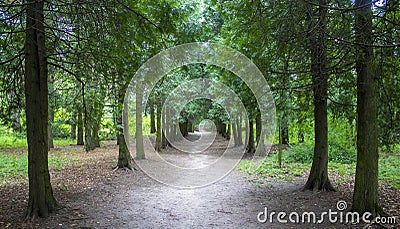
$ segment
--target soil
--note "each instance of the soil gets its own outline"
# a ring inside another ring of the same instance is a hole
[[[301,223],[297,224],[281,223],[277,222],[276,214],[271,224],[269,217],[265,223],[258,222],[257,216],[267,208],[269,215],[272,211],[289,213],[294,211],[300,213],[314,211],[318,216],[321,212],[330,210],[338,212],[336,204],[339,200],[344,200],[350,205],[351,189],[344,187],[338,192],[305,192],[301,191],[307,177],[298,177],[294,182],[273,182],[266,185],[243,173],[234,170],[221,180],[205,187],[192,189],[180,189],[166,185],[154,180],[141,171],[119,170],[113,171],[118,153],[117,147],[114,142],[107,142],[106,145],[89,153],[84,153],[81,147],[73,146],[61,147],[54,149],[49,153],[70,153],[72,158],[79,156],[80,160],[58,170],[51,169],[52,183],[55,195],[59,201],[62,208],[46,219],[39,219],[35,222],[27,223],[23,222],[23,213],[27,203],[27,180],[20,180],[9,185],[0,187],[1,200],[0,205],[0,228],[358,228],[364,226],[339,223],[330,223],[327,219],[321,224]],[[217,144],[213,144],[205,153],[197,155],[195,159],[196,163],[208,162],[216,154],[220,153],[220,144],[226,144],[221,138],[217,136]],[[187,155],[168,147],[163,153],[166,158],[189,162]],[[381,225],[371,225],[375,228],[384,227]],[[393,207],[397,208],[398,200]],[[392,194],[399,191],[393,190]]]

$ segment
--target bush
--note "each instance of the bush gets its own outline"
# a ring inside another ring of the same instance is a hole
[[[292,146],[283,154],[283,161],[290,163],[311,163],[313,159],[313,146],[311,142],[305,144]],[[335,162],[347,164],[356,163],[356,148],[353,146],[345,148],[335,143],[329,144],[328,161],[331,162]]]
[[[309,143],[305,143],[307,144],[296,145],[294,146],[290,146],[287,151],[284,152],[282,157],[284,162],[293,163],[311,163],[313,159],[313,145]]]

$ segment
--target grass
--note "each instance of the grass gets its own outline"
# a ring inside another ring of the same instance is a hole
[[[280,182],[285,181],[292,181],[296,179],[296,177],[305,176],[306,178],[312,164],[306,160],[300,160],[300,162],[293,162],[292,159],[295,158],[305,159],[304,147],[300,149],[292,150],[290,152],[297,152],[301,155],[294,155],[292,154],[290,158],[284,156],[283,159],[282,168],[279,168],[277,161],[277,154],[274,154],[259,161],[242,160],[237,167],[240,171],[247,173],[263,180]],[[379,159],[379,180],[394,188],[400,188],[400,158],[399,154],[389,154],[381,153]],[[348,159],[343,162],[333,161],[328,162],[328,169],[331,177],[335,176],[336,182],[346,182],[353,181],[356,168],[356,162],[349,163]],[[288,158],[289,162],[284,160]]]
[[[23,179],[27,178],[28,174],[28,156],[26,150],[18,150],[18,149],[11,153],[9,153],[0,151],[0,186],[8,184],[10,180],[17,179]],[[49,153],[49,168],[60,169],[69,164],[73,161],[77,161],[79,159],[69,156],[67,152],[59,152],[61,153],[53,154]]]
[[[27,147],[27,142],[26,138],[21,138],[13,136],[0,136],[0,148],[18,148]],[[65,146],[73,144],[76,144],[76,140],[68,139],[54,139],[54,145],[57,146]]]

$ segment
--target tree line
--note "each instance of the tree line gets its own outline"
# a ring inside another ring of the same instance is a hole
[[[262,71],[274,94],[277,111],[278,130],[277,135],[280,144],[290,144],[291,130],[296,130],[299,142],[304,141],[308,123],[313,125],[314,155],[309,177],[303,189],[335,191],[328,177],[328,116],[343,118],[356,130],[357,162],[353,200],[353,210],[360,212],[370,211],[373,215],[382,213],[378,200],[378,146],[389,148],[400,140],[399,93],[398,89],[399,73],[398,43],[399,1],[346,0],[274,1],[206,0],[203,5],[192,1],[181,2],[168,0],[161,2],[135,1],[95,1],[87,0],[53,1],[29,0],[25,2],[9,1],[0,3],[0,43],[2,47],[0,75],[1,120],[16,131],[25,131],[28,142],[29,200],[26,218],[45,217],[59,206],[52,193],[48,165],[48,151],[52,146],[52,125],[56,111],[63,107],[70,116],[66,121],[71,127],[71,136],[88,151],[100,146],[101,119],[111,113],[113,134],[117,139],[119,151],[117,168],[135,168],[128,149],[130,139],[125,139],[123,131],[134,131],[137,160],[145,159],[142,136],[155,133],[156,138],[155,147],[159,152],[169,144],[164,131],[177,133],[178,129],[185,135],[194,130],[200,119],[208,118],[215,121],[217,132],[227,139],[233,138],[236,146],[245,145],[248,153],[256,153],[262,146],[261,118],[256,99],[247,85],[230,72],[213,66],[197,65],[185,66],[165,76],[151,93],[147,105],[143,108],[141,90],[136,90],[134,128],[127,126],[125,93],[136,70],[147,60],[160,51],[178,44],[196,41],[211,41],[229,46],[247,55]],[[201,100],[188,104],[172,126],[161,125],[166,118],[161,111],[163,102],[171,91],[182,82],[201,77],[216,79],[228,85],[243,100],[250,122],[242,124],[241,114],[234,118],[235,122],[231,123],[227,114],[218,104],[208,100]],[[150,133],[143,133],[143,115],[150,117]],[[140,81],[135,84],[140,88]]]

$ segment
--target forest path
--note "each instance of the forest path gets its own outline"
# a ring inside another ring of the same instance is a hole
[[[302,212],[307,211],[323,212],[329,209],[336,210],[336,203],[342,196],[338,193],[312,193],[299,191],[305,180],[299,180],[294,182],[272,183],[267,187],[256,183],[243,173],[234,170],[221,180],[205,187],[193,189],[179,189],[165,185],[154,180],[141,171],[132,172],[121,170],[122,175],[113,180],[106,180],[99,183],[92,191],[82,193],[73,197],[60,212],[41,222],[41,226],[52,228],[184,228],[343,228],[350,228],[346,225],[333,225],[328,222],[321,224],[280,224],[275,216],[273,222],[259,223],[256,216],[267,207],[269,212],[276,212],[283,211],[289,214],[292,211]],[[215,154],[221,151],[220,145],[213,145],[204,153],[196,155],[193,162],[206,164],[215,159]],[[164,155],[188,162],[188,157],[169,149]],[[217,142],[224,144],[222,138],[218,137]]]

